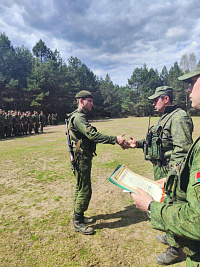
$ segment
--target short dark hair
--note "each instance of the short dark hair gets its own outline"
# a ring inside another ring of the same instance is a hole
[[[171,103],[172,105],[173,101],[173,95],[169,94],[171,95],[161,95],[160,97],[163,101],[164,99],[165,98],[163,97],[168,96]]]

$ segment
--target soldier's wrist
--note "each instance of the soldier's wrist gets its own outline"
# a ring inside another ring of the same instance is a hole
[[[148,206],[147,211],[147,215],[149,218],[150,220],[151,218],[151,210],[150,212],[151,204],[155,201],[151,201]]]

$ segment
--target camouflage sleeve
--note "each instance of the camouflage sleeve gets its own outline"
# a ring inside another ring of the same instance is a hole
[[[73,122],[76,129],[82,134],[95,143],[113,144],[115,144],[117,140],[117,138],[116,136],[112,136],[99,133],[96,129],[95,127],[94,127],[86,120],[85,115],[80,114],[77,118],[76,116]]]
[[[172,204],[164,204],[156,202],[153,202],[151,206],[151,222],[153,228],[165,231],[169,231],[175,235],[184,237],[195,240],[200,240],[200,142],[198,142],[193,149],[193,154],[189,157],[192,159],[192,163],[190,167],[188,173],[189,177],[189,181],[186,194],[187,198],[185,202],[178,201]],[[181,177],[184,183],[188,178],[186,174],[185,176]]]
[[[187,115],[185,111],[181,110],[181,111],[176,113],[173,117],[171,127],[171,133],[173,145],[173,150],[170,158],[169,169],[168,177],[172,174],[174,174],[174,167],[175,163],[181,163],[182,160],[186,157],[187,153],[193,142],[192,138],[193,124],[192,119]]]

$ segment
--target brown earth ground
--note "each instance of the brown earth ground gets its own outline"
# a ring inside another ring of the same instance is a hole
[[[118,146],[98,144],[97,151],[98,156],[93,159],[92,182],[93,194],[87,214],[95,217],[97,221],[94,225],[95,234],[91,236],[86,236],[74,232],[72,223],[73,207],[73,198],[75,186],[75,179],[71,171],[68,156],[67,140],[65,134],[65,125],[45,127],[43,134],[0,140],[0,224],[0,266],[91,266],[136,266],[160,266],[155,263],[155,256],[164,251],[167,247],[156,242],[156,235],[161,232],[153,230],[146,214],[136,209],[128,193],[123,193],[121,189],[109,182],[108,178],[119,164],[124,164],[132,170],[153,180],[153,175],[151,163],[144,160],[142,151],[138,149],[123,150]],[[125,132],[132,135],[137,139],[144,138],[149,118],[128,118],[93,122],[100,132],[107,134],[117,135]],[[198,136],[199,117],[194,119],[195,126],[194,139]],[[185,262],[172,265],[175,266],[185,266]],[[156,122],[157,118],[152,118],[152,123]]]

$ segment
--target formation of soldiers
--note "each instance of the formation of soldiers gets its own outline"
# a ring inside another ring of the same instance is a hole
[[[46,117],[42,110],[38,115],[38,111],[34,111],[33,115],[30,111],[25,112],[17,111],[18,110],[13,111],[9,110],[7,112],[1,109],[0,110],[0,138],[4,138],[8,137],[24,135],[32,134],[34,132],[35,134],[42,133],[43,133],[43,129],[46,124]]]
[[[47,117],[47,121],[48,125],[57,125],[57,113],[53,113],[51,114],[49,113]]]

